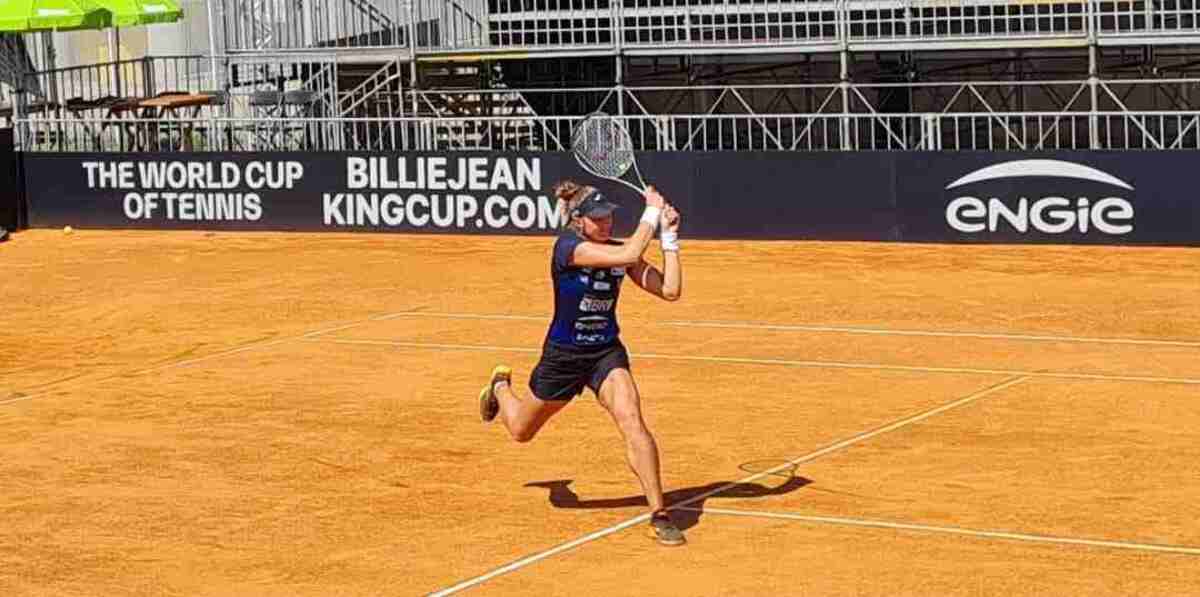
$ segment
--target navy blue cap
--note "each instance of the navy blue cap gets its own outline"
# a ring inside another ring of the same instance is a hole
[[[601,218],[610,215],[614,210],[618,208],[618,205],[607,200],[599,191],[593,193],[586,198],[576,207],[575,211],[580,215],[595,218]]]

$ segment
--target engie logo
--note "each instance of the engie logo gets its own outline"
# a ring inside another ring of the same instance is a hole
[[[1133,231],[1134,210],[1131,203],[1110,190],[1097,198],[1072,194],[1071,198],[1050,192],[1018,197],[982,197],[961,195],[950,201],[945,210],[946,221],[954,229],[964,233],[995,232],[1005,225],[1022,234],[1032,230],[1048,234],[1058,234],[1073,231],[1086,234],[1093,229],[1109,235],[1122,235]],[[1060,179],[1052,188],[1063,188],[1062,179],[1090,182],[1132,191],[1131,185],[1105,172],[1086,166],[1058,160],[1034,159],[1008,162],[986,167],[966,175],[947,185],[947,190],[993,180],[1011,178],[1049,178]]]

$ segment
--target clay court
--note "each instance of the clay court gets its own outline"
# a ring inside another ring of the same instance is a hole
[[[495,363],[514,365],[522,394],[552,312],[547,238],[369,235],[31,230],[0,247],[4,338],[0,345],[0,480],[0,585],[8,595],[411,595],[458,589],[490,595],[1180,595],[1194,593],[1200,573],[1200,303],[1197,249],[685,241],[683,300],[667,304],[627,286],[620,314],[648,421],[663,451],[664,482],[690,543],[682,548],[662,548],[647,536],[641,490],[624,462],[622,442],[607,415],[586,392],[528,445],[514,444],[500,426],[479,423],[475,396]]]

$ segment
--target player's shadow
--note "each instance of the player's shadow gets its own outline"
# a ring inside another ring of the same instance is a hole
[[[711,499],[735,498],[744,499],[784,495],[810,484],[811,480],[803,477],[789,476],[785,482],[773,487],[756,483],[721,481],[704,485],[667,491],[663,496],[667,506],[697,500],[687,504],[688,509],[672,509],[672,518],[681,530],[687,530],[698,523],[706,502]],[[644,495],[615,498],[581,499],[569,486],[573,480],[568,479],[526,483],[525,487],[535,487],[549,489],[549,501],[555,508],[574,509],[604,509],[649,506]]]

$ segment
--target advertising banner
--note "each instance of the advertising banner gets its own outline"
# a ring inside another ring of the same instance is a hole
[[[638,154],[642,175],[684,213],[686,235],[691,238],[1017,243],[1200,244],[1195,193],[1189,179],[1200,163],[1199,152],[1127,152],[1018,153],[986,152],[686,152]],[[326,231],[546,235],[562,226],[551,187],[564,178],[595,186],[618,203],[616,234],[628,234],[641,212],[642,198],[625,186],[587,174],[568,153],[470,152],[415,153],[27,154],[24,161],[31,227]]]

